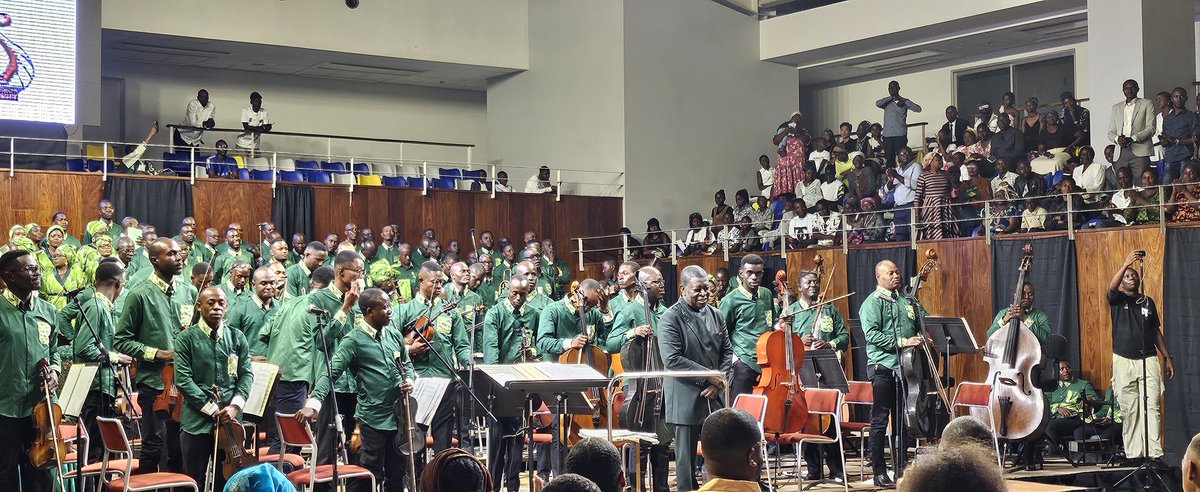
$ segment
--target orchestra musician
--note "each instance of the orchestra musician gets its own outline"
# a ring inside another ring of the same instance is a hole
[[[364,287],[365,264],[361,256],[353,250],[342,250],[335,255],[333,260],[334,280],[325,288],[313,290],[306,296],[308,302],[301,302],[298,306],[307,326],[316,325],[318,315],[324,324],[325,332],[323,337],[313,332],[317,344],[315,373],[310,373],[310,392],[315,387],[316,377],[327,372],[325,365],[325,354],[332,354],[341,338],[353,329],[361,315],[358,308],[358,298]],[[353,378],[346,374],[334,381],[334,392],[327,397],[325,411],[319,412],[316,436],[318,442],[323,444],[333,442],[337,430],[334,425],[334,408],[340,414],[343,437],[349,440],[356,424],[354,417],[357,401]],[[330,465],[336,457],[337,449],[329,445],[318,446],[317,463]],[[319,309],[321,313],[310,313],[309,306]],[[337,399],[336,405],[330,405],[328,399]],[[276,408],[277,413],[291,411]]]
[[[175,382],[183,397],[184,405],[180,413],[181,436],[180,441],[186,474],[196,480],[200,490],[224,490],[224,484],[230,477],[224,476],[220,464],[223,454],[214,457],[214,424],[237,423],[254,379],[251,370],[249,346],[241,331],[225,327],[224,316],[227,305],[226,294],[218,287],[209,287],[200,292],[197,304],[201,319],[178,335],[175,340]],[[207,469],[211,462],[215,469],[212,475],[214,482],[212,489],[206,489]]]
[[[721,312],[709,304],[710,291],[707,272],[695,264],[684,268],[680,275],[680,299],[661,316],[657,334],[660,353],[665,369],[671,371],[696,370],[719,370],[726,374],[731,370],[734,356]],[[691,379],[667,378],[663,380],[666,422],[675,426],[677,488],[679,492],[695,490],[697,486],[694,475],[696,446],[702,424],[709,414],[725,406],[724,397],[725,383],[721,378],[712,377],[704,379]]]
[[[617,268],[617,277],[615,286],[618,288],[614,295],[610,298],[609,304],[610,310],[614,313],[620,313],[622,309],[625,305],[635,301],[638,297],[637,288],[635,284],[636,275],[641,267],[638,263],[631,261],[625,261]]]
[[[1048,317],[1045,312],[1033,306],[1035,290],[1031,283],[1025,282],[1022,286],[1021,303],[1017,306],[1011,306],[1001,309],[996,315],[987,332],[988,337],[1015,318],[1020,320],[1022,326],[1030,330],[1043,347],[1042,354],[1046,355],[1046,344],[1051,334],[1051,328]],[[1040,447],[1036,440],[1021,445],[1019,453],[1020,457],[1019,465],[1029,470],[1036,470],[1038,458],[1035,454]],[[1056,384],[1057,378],[1047,375],[1048,370],[1053,371],[1053,361],[1043,360],[1040,373],[1031,376],[1038,386],[1046,386],[1052,392]]]
[[[113,348],[114,314],[113,300],[119,296],[124,287],[124,270],[119,261],[103,261],[97,266],[94,277],[95,295],[82,305],[82,317],[87,321],[80,323],[81,327],[73,342],[74,360],[78,362],[99,362],[105,359],[114,364],[129,365],[133,359],[129,356],[118,352]],[[79,419],[85,423],[90,438],[88,457],[101,457],[103,442],[95,416],[113,417],[112,401],[117,394],[112,372],[102,366],[93,381]],[[87,325],[91,327],[109,353],[102,353]]]
[[[802,271],[797,280],[798,295],[796,301],[783,312],[793,316],[792,331],[800,335],[805,348],[812,350],[820,350],[827,349],[842,352],[848,347],[849,335],[845,325],[845,319],[833,304],[826,304],[817,309],[808,309],[816,303],[822,286],[814,271]],[[823,478],[822,467],[822,454],[830,469],[829,476],[840,481],[842,476],[843,464],[837,444],[812,445],[804,445],[803,456],[808,468],[808,480],[819,480]],[[831,426],[824,431],[827,436],[835,437],[835,429]]]
[[[175,359],[175,339],[181,330],[180,307],[172,300],[175,293],[174,278],[181,273],[183,264],[178,243],[170,238],[158,238],[146,247],[146,253],[153,270],[148,279],[130,290],[119,317],[114,334],[114,344],[117,350],[138,361],[135,379],[139,405],[143,410],[140,422],[142,440],[139,465],[141,473],[157,471],[165,443],[167,470],[174,472],[183,472],[183,465],[179,439],[180,425],[165,415],[161,415],[151,410],[155,400],[164,390],[162,370]]]
[[[537,332],[538,312],[524,305],[530,285],[524,276],[514,275],[508,280],[504,299],[487,311],[484,318],[482,334],[483,364],[510,364],[535,360],[532,344],[533,334]],[[519,488],[522,453],[524,442],[520,417],[499,417],[489,428],[488,467],[493,479],[493,490],[480,492],[499,492],[502,485],[510,492],[516,492]]]
[[[773,295],[769,289],[761,286],[764,268],[763,259],[753,253],[742,258],[738,274],[739,286],[720,300],[720,309],[736,360],[733,363],[730,384],[733,396],[752,392],[761,374],[761,367],[757,364],[756,346],[760,336],[772,328],[775,316]],[[715,292],[710,292],[709,296],[719,295]]]
[[[390,323],[392,316],[392,301],[386,293],[374,287],[362,292],[358,298],[358,307],[362,314],[354,328],[339,341],[331,362],[334,380],[345,374],[351,374],[356,384],[359,403],[355,411],[361,435],[360,459],[362,466],[368,469],[383,484],[381,490],[392,492],[404,490],[407,462],[395,444],[398,435],[405,432],[405,422],[398,418],[392,404],[411,389],[416,373],[402,337]],[[329,377],[323,370],[319,375],[311,397],[297,414],[297,418],[314,421],[319,413],[322,401],[331,389]],[[400,373],[397,363],[404,364],[405,374]],[[363,481],[355,481],[355,486],[367,486]]]
[[[879,487],[895,487],[894,479],[889,476],[884,454],[886,430],[890,415],[897,421],[901,418],[898,412],[901,408],[897,399],[899,359],[899,348],[919,345],[923,339],[917,332],[918,317],[922,315],[917,307],[897,291],[901,284],[901,275],[896,264],[885,259],[875,265],[876,290],[867,296],[860,307],[859,314],[867,345],[866,350],[869,378],[872,384],[873,398],[869,439],[874,479],[874,484]],[[898,436],[893,436],[900,444],[906,440]],[[894,454],[893,459],[902,459]]]
[[[53,348],[58,335],[55,324],[56,310],[51,304],[35,295],[41,284],[41,274],[36,261],[29,251],[13,250],[0,255],[0,275],[6,287],[0,294],[0,336],[4,341],[5,357],[0,357],[0,374],[4,375],[0,383],[0,442],[5,443],[0,448],[0,490],[22,490],[26,492],[48,492],[52,489],[51,470],[38,469],[31,465],[27,451],[35,439],[32,412],[34,406],[44,398],[40,361],[48,360],[50,370],[47,382],[50,392],[55,391],[61,369],[59,356]]]

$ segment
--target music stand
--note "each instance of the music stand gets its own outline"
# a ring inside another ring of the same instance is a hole
[[[967,354],[976,354],[980,349],[965,318],[925,316],[923,320],[924,328],[934,347],[941,353],[943,366],[943,386],[951,387],[950,355]]]
[[[834,388],[843,393],[849,393],[849,386],[840,361],[833,350],[827,348],[823,349],[807,350],[804,357],[805,361],[800,370],[800,378],[806,388]]]

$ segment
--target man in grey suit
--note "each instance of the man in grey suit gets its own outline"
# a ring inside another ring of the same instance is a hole
[[[707,297],[714,294],[709,292],[708,275],[701,267],[693,265],[683,269],[680,275],[680,299],[662,315],[659,322],[658,345],[665,369],[670,371],[715,370],[728,374],[732,367],[733,355],[729,336],[724,327],[721,312],[709,304]],[[722,398],[726,383],[721,377],[683,379],[669,378],[664,380],[666,422],[675,426],[677,490],[681,492],[695,490],[695,452],[702,424],[710,413],[725,406]]]
[[[1136,177],[1149,165],[1153,149],[1152,137],[1156,130],[1155,113],[1151,101],[1137,96],[1140,89],[1137,81],[1130,79],[1121,84],[1125,100],[1114,105],[1110,114],[1108,138],[1118,146],[1119,156],[1114,163],[1113,172],[1120,167],[1129,166]]]

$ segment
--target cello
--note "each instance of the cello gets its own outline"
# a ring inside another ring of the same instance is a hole
[[[566,349],[559,357],[559,364],[581,364],[590,366],[602,374],[608,374],[610,367],[608,354],[594,344],[595,332],[588,332],[586,321],[587,299],[579,290],[579,281],[572,281],[569,290],[570,301],[575,304],[579,322],[579,333],[587,336],[589,340],[583,347]],[[607,428],[607,390],[592,388],[584,392],[584,396],[592,409],[592,414],[573,414],[569,425],[560,425],[560,441],[572,446],[580,440],[579,428]]]
[[[240,470],[259,463],[257,459],[245,447],[246,438],[244,427],[236,420],[222,422],[218,420],[215,424],[214,431],[214,453],[211,459],[211,464],[206,477],[205,487],[207,492],[211,492],[215,484],[218,450],[224,453],[224,458],[219,462],[224,476],[227,480]],[[210,389],[214,399],[210,402],[218,406],[220,389],[215,383]]]
[[[904,424],[909,436],[918,439],[931,439],[939,437],[943,428],[948,422],[950,403],[933,357],[934,349],[925,333],[921,314],[917,312],[917,333],[921,336],[922,344],[911,347],[905,347],[900,351],[899,360],[901,376],[904,383]],[[937,253],[930,248],[926,253],[927,261],[913,281],[909,295],[914,302],[922,283],[937,266]]]
[[[809,415],[798,369],[803,365],[805,348],[801,337],[792,331],[790,323],[778,321],[792,316],[786,314],[779,317],[774,328],[760,336],[756,344],[756,360],[763,370],[753,394],[767,396],[766,414],[763,423],[763,431],[777,435],[797,432],[805,428]],[[775,282],[783,297],[784,310],[791,304],[785,269],[776,273]]]
[[[989,416],[986,409],[972,409],[972,414],[987,421],[999,422],[995,437],[1012,441],[1024,441],[1040,436],[1049,422],[1049,410],[1042,391],[1036,384],[1033,378],[1042,359],[1041,344],[1029,328],[1022,326],[1020,318],[1014,317],[1005,325],[998,328],[989,338],[984,348],[984,359],[989,365],[988,382],[992,388],[990,401],[993,414]],[[1031,245],[1026,244],[1023,249],[1023,257],[1020,264],[1013,305],[1009,309],[1019,308],[1026,275],[1032,261],[1033,251]]]
[[[415,459],[416,454],[424,451],[426,440],[426,433],[415,422],[415,416],[418,406],[418,402],[409,389],[401,391],[399,398],[393,403],[393,411],[401,425],[393,443],[401,454],[406,457],[409,471],[409,487],[413,490],[417,490]],[[399,373],[402,384],[408,380],[407,370],[398,352],[393,360]],[[381,342],[379,346],[382,352],[383,350]]]
[[[639,382],[636,389],[622,406],[619,418],[628,429],[641,432],[655,432],[661,445],[668,445],[673,438],[673,430],[666,424],[664,410],[663,383],[661,378],[649,378]],[[640,279],[636,279],[635,284],[643,297],[645,319],[651,330],[647,336],[627,336],[620,353],[627,355],[626,362],[628,370],[656,372],[664,370],[657,344],[647,287]]]

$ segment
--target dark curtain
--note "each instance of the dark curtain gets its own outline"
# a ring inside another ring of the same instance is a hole
[[[777,252],[775,253],[766,252],[766,255],[759,255],[763,262],[764,270],[761,282],[761,286],[768,288],[774,294],[777,290],[774,283],[775,276],[778,271],[786,271],[786,263],[785,259],[780,257]],[[730,257],[728,268],[731,279],[737,277],[743,257],[742,255],[737,257]],[[715,272],[708,272],[713,275]]]
[[[1200,228],[1169,228],[1166,235],[1164,265],[1169,265],[1164,274],[1164,297],[1159,304],[1163,318],[1164,336],[1167,348],[1173,356],[1176,373],[1174,378],[1165,382],[1166,391],[1163,404],[1164,416],[1164,449],[1166,463],[1179,463],[1191,437],[1200,431],[1200,407],[1194,403],[1200,400],[1200,385],[1195,384],[1196,378],[1200,376],[1200,358],[1193,355],[1200,352],[1200,334],[1193,328],[1200,325],[1200,303],[1196,303],[1196,292],[1200,291],[1200,279],[1195,274],[1200,268],[1200,255],[1196,254],[1195,244],[1200,243]]]
[[[0,144],[0,149],[6,154],[15,147],[14,164],[15,168],[54,170],[66,170],[66,145],[67,133],[63,124],[4,120],[0,124],[0,135],[18,137],[14,140],[4,139]],[[21,138],[36,139],[40,140],[22,140]],[[8,156],[4,156],[6,161]]]
[[[291,238],[296,233],[302,233],[309,242],[318,240],[314,235],[314,215],[315,209],[313,188],[306,186],[299,186],[281,185],[276,188],[274,198],[272,202],[271,218],[283,238],[291,244]]]
[[[664,284],[664,290],[663,301],[664,305],[668,307],[674,305],[679,296],[678,267],[670,263],[669,259],[666,261],[658,263],[656,267],[663,276]]]
[[[126,177],[110,175],[104,186],[104,197],[112,202],[118,217],[130,216],[137,218],[141,225],[149,224],[155,226],[161,237],[170,237],[175,234],[183,218],[193,214],[193,199],[191,185],[184,179],[154,179]]]
[[[1047,314],[1053,334],[1062,335],[1066,340],[1064,358],[1070,361],[1073,367],[1079,367],[1080,342],[1079,338],[1077,277],[1074,244],[1065,236],[1031,239],[992,239],[992,314],[1012,304],[1018,276],[1018,268],[1023,255],[1022,248],[1027,243],[1031,244],[1033,249],[1032,265],[1025,279],[1034,286],[1035,292],[1034,306]],[[978,340],[982,346],[987,340]]]
[[[848,251],[846,271],[849,291],[856,293],[850,297],[850,309],[846,317],[855,321],[848,325],[851,332],[853,371],[851,379],[861,381],[866,379],[866,364],[865,341],[861,327],[857,322],[859,308],[865,298],[877,288],[874,273],[875,266],[879,261],[888,260],[895,262],[904,279],[901,286],[907,285],[909,279],[915,272],[915,262],[912,248],[906,245],[882,248],[852,249]]]

